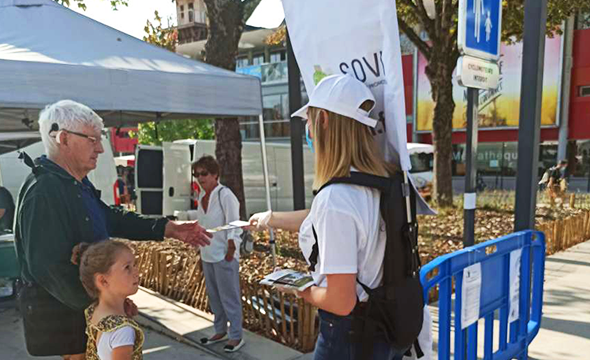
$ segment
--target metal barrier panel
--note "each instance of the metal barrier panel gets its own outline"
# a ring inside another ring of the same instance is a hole
[[[454,331],[454,360],[474,360],[478,358],[478,323],[484,320],[483,353],[483,360],[526,359],[528,346],[539,331],[542,313],[545,258],[545,235],[541,232],[523,231],[483,243],[437,258],[422,268],[421,276],[426,302],[429,293],[434,287],[439,286],[439,323],[438,360],[451,360],[451,336]],[[462,317],[476,321],[462,329]],[[494,339],[499,347],[494,351]],[[500,322],[494,326],[495,317]],[[468,304],[463,304],[464,298]],[[477,300],[479,291],[479,305]]]

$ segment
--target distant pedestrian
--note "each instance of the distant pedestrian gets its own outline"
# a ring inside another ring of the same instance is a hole
[[[560,199],[559,205],[562,209],[565,202],[565,197],[567,189],[566,170],[568,164],[566,160],[561,160],[557,165],[553,167],[549,170],[547,186],[547,191],[549,198],[551,206],[555,207],[556,203],[555,199]]]

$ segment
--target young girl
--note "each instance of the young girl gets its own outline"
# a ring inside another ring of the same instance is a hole
[[[126,315],[125,306],[127,296],[137,293],[139,280],[138,271],[135,265],[135,257],[131,249],[122,242],[113,240],[105,240],[91,245],[82,243],[74,248],[73,261],[80,264],[80,278],[83,285],[90,297],[97,300],[85,310],[87,327],[86,331],[88,338],[86,353],[86,360],[142,360],[142,347],[144,340],[143,332],[135,321]]]

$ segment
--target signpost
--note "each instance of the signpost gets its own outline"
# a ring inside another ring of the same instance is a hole
[[[467,123],[466,166],[464,204],[464,246],[470,246],[474,244],[474,231],[476,200],[477,153],[478,115],[478,105],[479,89],[487,90],[497,88],[500,78],[500,70],[497,62],[500,56],[502,5],[502,0],[459,0],[458,46],[462,55],[457,63],[457,75],[459,84],[468,88]]]
[[[291,148],[292,170],[292,184],[293,192],[294,210],[300,210],[305,209],[304,162],[303,161],[303,144],[304,124],[301,118],[297,117],[292,117],[290,123]],[[291,40],[287,31],[287,56],[288,62],[289,110],[289,114],[296,112],[302,105],[300,82],[300,71],[291,44]]]
[[[547,14],[547,0],[525,0],[524,34],[523,41],[524,48],[523,52],[522,83],[527,85],[521,88],[521,100],[518,145],[518,167],[516,189],[515,214],[515,231],[520,231],[526,229],[534,229],[535,218],[539,149],[543,82],[543,71],[545,48],[545,37]]]

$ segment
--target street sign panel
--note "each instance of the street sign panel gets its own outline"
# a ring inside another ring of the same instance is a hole
[[[458,42],[459,49],[462,54],[469,55],[483,59],[495,61],[499,59],[500,53],[502,6],[502,0],[459,0]]]
[[[458,83],[462,86],[486,90],[491,89],[497,89],[500,78],[500,70],[497,63],[476,58],[464,55],[459,58],[457,65],[457,77]]]

